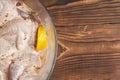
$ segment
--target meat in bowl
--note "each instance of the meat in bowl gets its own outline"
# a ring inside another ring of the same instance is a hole
[[[40,74],[42,68],[46,62],[46,58],[48,53],[48,41],[45,27],[43,25],[40,20],[41,20],[37,13],[27,6],[20,0],[0,0],[0,80],[36,80],[39,72]]]

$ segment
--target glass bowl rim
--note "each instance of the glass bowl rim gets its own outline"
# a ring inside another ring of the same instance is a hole
[[[55,43],[55,48],[54,55],[55,53],[53,63],[49,74],[47,78],[47,80],[50,80],[51,77],[54,69],[55,67],[57,57],[58,51],[58,45],[57,38],[57,34],[54,23],[52,19],[52,17],[49,12],[48,10],[42,2],[41,0],[38,0],[41,5],[44,9],[48,15],[48,16],[50,19],[53,26],[52,26],[54,31]]]

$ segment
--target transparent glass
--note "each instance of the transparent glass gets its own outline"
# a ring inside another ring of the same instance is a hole
[[[49,55],[47,57],[48,60],[47,61],[46,66],[44,66],[44,69],[42,73],[37,80],[49,80],[54,68],[56,62],[57,50],[57,45],[56,34],[55,27],[51,18],[50,15],[49,15],[47,10],[39,0],[23,0],[25,4],[33,10],[38,13],[41,19],[42,24],[44,25],[47,31],[48,41],[48,53]]]

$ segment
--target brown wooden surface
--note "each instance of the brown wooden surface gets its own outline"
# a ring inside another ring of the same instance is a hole
[[[56,26],[57,33],[59,45],[59,53],[58,55],[56,67],[55,66],[54,72],[51,78],[51,80],[120,80],[120,0],[40,0],[43,1],[43,2],[50,12]]]

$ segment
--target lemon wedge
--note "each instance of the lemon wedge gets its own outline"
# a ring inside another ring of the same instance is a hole
[[[37,39],[36,50],[40,50],[45,49],[48,45],[47,37],[46,30],[42,25],[39,25],[38,28]]]

